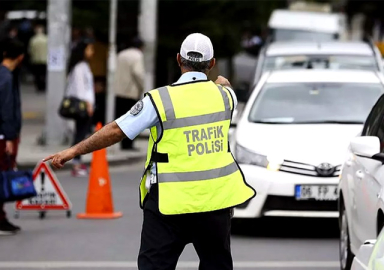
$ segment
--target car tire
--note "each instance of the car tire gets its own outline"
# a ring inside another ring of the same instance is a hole
[[[339,245],[340,267],[341,270],[350,270],[353,260],[354,256],[352,252],[351,253],[350,242],[350,237],[347,219],[347,217],[344,204],[342,202],[341,206],[340,217],[339,215],[340,223],[340,232]]]

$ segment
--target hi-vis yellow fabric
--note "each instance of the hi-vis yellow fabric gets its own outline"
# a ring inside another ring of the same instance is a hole
[[[141,207],[147,192],[145,185],[146,176],[152,162],[156,162],[159,197],[159,209],[162,214],[166,215],[205,212],[217,210],[235,206],[243,203],[255,196],[256,192],[246,184],[244,177],[228,148],[228,135],[233,108],[233,101],[231,95],[227,89],[210,81],[201,81],[181,85],[169,86],[147,92],[157,111],[163,130],[158,139],[158,131],[156,127],[151,128],[145,171],[141,181],[140,187]]]

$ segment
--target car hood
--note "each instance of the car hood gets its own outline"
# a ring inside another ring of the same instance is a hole
[[[334,165],[339,165],[343,163],[345,155],[351,139],[356,136],[361,132],[363,125],[327,124],[259,124],[246,122],[239,124],[235,133],[236,143],[254,152],[264,155],[274,155],[287,160],[309,164],[316,166],[324,162],[330,163]]]

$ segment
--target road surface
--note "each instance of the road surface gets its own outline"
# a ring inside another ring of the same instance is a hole
[[[67,270],[94,269],[137,269],[136,260],[139,247],[142,218],[142,214],[138,204],[138,185],[142,169],[142,163],[110,168],[113,190],[114,206],[116,211],[123,211],[123,217],[115,220],[79,220],[74,215],[84,211],[88,182],[88,178],[72,178],[69,171],[61,171],[56,174],[73,204],[73,217],[67,219],[64,212],[48,212],[46,219],[40,220],[36,212],[21,212],[18,220],[13,219],[14,208],[12,204],[6,205],[11,220],[22,227],[23,231],[15,236],[5,236],[0,238],[0,269],[63,269]],[[232,246],[235,270],[253,269],[293,269],[314,270],[325,269],[334,270],[338,269],[338,229],[336,220],[303,220],[273,219],[260,222],[235,223],[232,239]],[[178,269],[197,269],[198,258],[192,246],[188,245],[180,258]]]

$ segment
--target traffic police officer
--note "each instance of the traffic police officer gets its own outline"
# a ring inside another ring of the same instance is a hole
[[[215,83],[207,79],[207,75],[215,64],[212,42],[207,36],[195,32],[185,39],[177,56],[177,62],[181,69],[182,75],[176,83],[147,92],[144,98],[135,105],[129,112],[100,130],[79,144],[45,159],[52,160],[53,167],[60,168],[76,155],[82,155],[114,144],[126,137],[133,139],[145,129],[151,128],[144,174],[140,186],[140,205],[144,210],[144,215],[138,264],[140,270],[172,270],[176,268],[177,262],[186,244],[192,243],[200,259],[199,270],[229,270],[233,268],[230,245],[231,212],[234,206],[244,203],[254,197],[256,193],[246,182],[229,149],[228,133],[233,112],[238,101],[230,87],[230,83],[223,77],[219,76]]]

